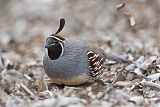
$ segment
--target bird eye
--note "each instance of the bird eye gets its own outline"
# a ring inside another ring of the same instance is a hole
[[[51,43],[51,45],[55,45],[55,43]]]
[[[50,44],[54,45],[58,43],[58,41],[54,41]]]
[[[57,42],[59,41],[55,41],[55,44],[59,43]]]

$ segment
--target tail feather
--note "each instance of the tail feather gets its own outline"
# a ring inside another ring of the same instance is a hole
[[[119,63],[131,63],[131,61],[127,59],[122,58],[114,55],[110,54],[107,53],[106,55],[106,59],[113,61],[115,61]]]

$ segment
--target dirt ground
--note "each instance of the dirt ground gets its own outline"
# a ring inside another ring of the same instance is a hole
[[[83,0],[0,0],[0,106],[3,107],[76,107],[143,107],[160,107],[160,25],[160,0]],[[101,86],[97,84],[94,84],[88,87],[84,88],[65,87],[63,90],[59,89],[55,86],[51,85],[50,81],[44,71],[42,60],[46,51],[44,47],[46,37],[50,35],[56,31],[59,25],[59,17],[64,17],[66,21],[65,29],[59,34],[66,38],[71,38],[84,39],[100,47],[106,51],[123,57],[133,61],[131,64],[118,64],[112,61],[106,61],[104,65],[104,72],[100,77],[106,84],[106,86]]]

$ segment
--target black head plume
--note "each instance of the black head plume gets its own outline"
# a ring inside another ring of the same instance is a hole
[[[60,24],[58,29],[55,34],[49,35],[51,36],[47,38],[49,38],[52,37],[61,41],[62,41],[66,40],[62,37],[63,36],[57,35],[64,27],[65,23],[65,19],[64,18],[60,18]]]
[[[60,18],[60,24],[58,29],[56,33],[55,34],[55,35],[59,33],[64,27],[65,23],[65,19],[64,18]]]

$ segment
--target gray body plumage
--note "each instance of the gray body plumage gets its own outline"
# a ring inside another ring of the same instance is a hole
[[[86,77],[88,82],[93,82],[93,79],[95,80],[96,78],[92,78],[90,74],[91,71],[90,71],[88,58],[87,53],[88,51],[92,51],[96,54],[99,54],[100,58],[107,59],[119,62],[127,62],[129,61],[112,55],[110,54],[106,54],[103,50],[98,47],[94,46],[83,40],[71,39],[69,39],[64,41],[64,53],[58,58],[54,60],[51,60],[46,52],[45,56],[44,54],[43,62],[44,68],[47,75],[52,78],[58,78],[68,80],[74,77],[76,77],[84,74],[88,76],[84,76],[84,80]]]
[[[48,75],[53,78],[56,77],[66,79],[73,78],[71,77],[77,76],[83,73],[87,73],[85,74],[90,75],[89,72],[89,64],[87,55],[86,51],[90,51],[88,50],[92,48],[88,46],[93,46],[90,44],[91,45],[87,45],[88,43],[83,40],[71,39],[67,39],[69,40],[65,40],[64,45],[64,51],[63,55],[59,57],[59,58],[55,60],[51,60],[48,56],[48,54],[45,54],[43,61],[45,72],[46,70],[47,75]]]

